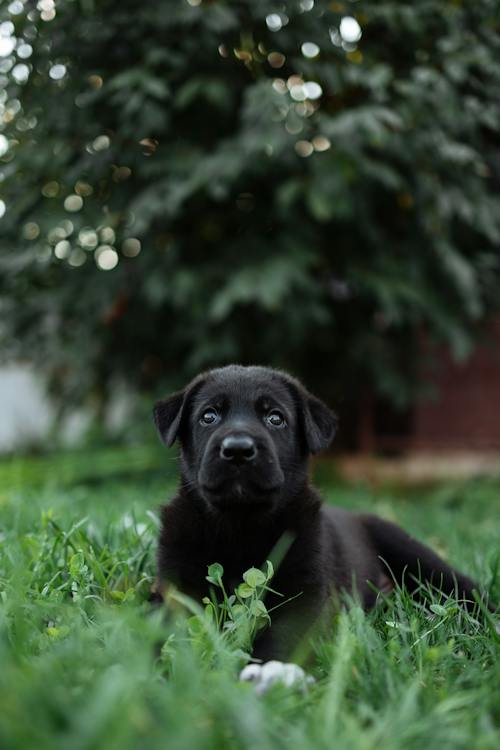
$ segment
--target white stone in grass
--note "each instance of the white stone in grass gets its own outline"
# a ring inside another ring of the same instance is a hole
[[[300,666],[292,663],[285,663],[274,660],[265,663],[261,665],[257,664],[249,664],[242,670],[239,677],[240,681],[248,681],[254,683],[255,687],[255,692],[259,695],[263,694],[273,685],[279,683],[289,688],[298,688],[304,691],[311,684],[315,682],[314,678],[306,673]]]

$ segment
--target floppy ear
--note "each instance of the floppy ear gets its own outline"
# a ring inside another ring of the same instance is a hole
[[[166,399],[156,402],[153,413],[155,423],[161,438],[167,447],[171,447],[177,437],[184,409],[186,398],[186,392],[183,390],[175,393]]]
[[[335,436],[337,429],[338,420],[335,414],[319,399],[306,392],[303,395],[303,416],[306,441],[309,451],[314,454],[329,447]]]
[[[171,447],[178,437],[183,417],[185,416],[186,407],[190,400],[204,383],[206,378],[200,374],[183,389],[174,393],[166,399],[158,401],[155,405],[153,413],[155,423],[161,438],[167,447]]]

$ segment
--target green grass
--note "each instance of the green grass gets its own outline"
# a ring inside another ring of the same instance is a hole
[[[463,749],[500,747],[500,642],[489,623],[464,614],[450,601],[432,615],[400,592],[367,617],[356,606],[331,622],[331,636],[314,642],[314,656],[308,666],[318,680],[305,694],[277,687],[259,699],[250,685],[236,682],[243,661],[234,639],[223,638],[203,616],[188,618],[179,611],[168,623],[144,601],[153,578],[158,506],[174,488],[175,463],[152,451],[115,451],[0,463],[0,747],[4,750],[35,747],[39,750],[135,749],[304,748]],[[394,520],[438,550],[500,599],[500,581],[497,573],[500,533],[500,482],[480,480],[403,493],[342,485],[325,479],[321,483],[327,500],[350,508],[369,509]]]

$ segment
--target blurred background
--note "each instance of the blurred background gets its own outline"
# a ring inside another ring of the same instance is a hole
[[[290,370],[338,411],[341,425],[337,447],[347,471],[367,471],[365,456],[404,457],[408,473],[441,456],[449,473],[497,467],[500,446],[500,8],[497,0],[344,1],[304,0],[150,0],[146,4],[128,0],[1,0],[0,11],[0,451],[48,451],[80,443],[143,446],[156,441],[150,417],[152,402],[205,368],[232,362],[266,364]]]

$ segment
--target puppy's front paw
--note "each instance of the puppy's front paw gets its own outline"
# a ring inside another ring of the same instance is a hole
[[[265,693],[273,684],[280,683],[288,687],[298,688],[305,691],[309,685],[315,682],[313,677],[306,674],[300,666],[292,663],[285,663],[275,660],[266,662],[262,665],[256,664],[249,664],[241,671],[239,677],[240,681],[246,681],[253,682],[255,686],[255,690],[258,695]]]

